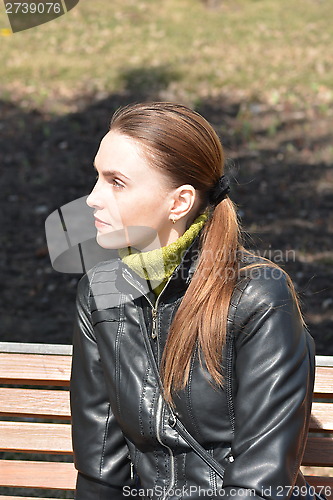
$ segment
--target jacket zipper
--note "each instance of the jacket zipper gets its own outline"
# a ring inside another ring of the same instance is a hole
[[[169,446],[162,442],[160,431],[162,425],[163,411],[163,406],[164,400],[162,395],[160,392],[158,399],[156,413],[156,436],[157,440],[163,447],[167,449],[170,457],[170,467],[171,471],[170,478],[170,485],[164,496],[161,500],[165,500],[172,489],[173,489],[175,481],[175,460],[172,449]],[[158,335],[157,319],[158,309],[158,305],[160,297],[171,280],[172,275],[168,280],[158,297],[154,306],[151,301],[147,295],[137,286],[135,282],[130,279],[123,272],[123,275],[127,282],[136,288],[146,299],[150,305],[152,309],[152,338],[156,339]],[[146,331],[146,328],[143,329]]]
[[[158,335],[158,324],[157,320],[158,316],[158,306],[160,298],[172,278],[172,276],[171,275],[162,290],[158,296],[154,306],[147,296],[146,297],[152,308],[152,338],[155,339]]]
[[[155,339],[156,339],[157,335],[157,310],[154,306],[152,309],[152,338]]]
[[[143,291],[143,290],[138,287],[135,282],[130,279],[127,275],[123,273],[123,277],[125,278],[127,282],[133,286],[139,291],[142,293],[142,294],[146,299],[150,305],[152,310],[152,330],[151,335],[153,339],[156,339],[158,334],[157,327],[158,310],[158,306],[160,298],[172,278],[172,276],[171,275],[160,293],[157,298],[156,301],[155,306],[149,298]]]

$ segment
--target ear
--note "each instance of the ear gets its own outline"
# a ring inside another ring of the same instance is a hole
[[[175,222],[181,219],[185,221],[192,208],[196,201],[197,197],[197,193],[195,189],[192,185],[187,184],[179,187],[173,192],[172,199],[172,206],[170,212],[170,218],[175,220]]]

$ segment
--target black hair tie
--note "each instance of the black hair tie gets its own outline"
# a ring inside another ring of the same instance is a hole
[[[230,191],[230,187],[229,182],[226,176],[222,175],[216,183],[208,192],[208,198],[209,204],[213,205],[215,207],[224,199],[229,192]]]

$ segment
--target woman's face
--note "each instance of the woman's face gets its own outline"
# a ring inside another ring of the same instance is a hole
[[[95,223],[97,230],[97,241],[103,248],[122,248],[128,246],[135,246],[139,248],[147,248],[154,242],[153,246],[163,246],[170,243],[170,233],[172,233],[172,223],[170,219],[170,212],[172,205],[172,190],[168,185],[167,180],[160,171],[151,167],[145,157],[139,144],[133,139],[117,132],[108,132],[102,140],[95,158],[95,167],[98,173],[98,179],[92,191],[87,200],[87,204],[94,209]]]

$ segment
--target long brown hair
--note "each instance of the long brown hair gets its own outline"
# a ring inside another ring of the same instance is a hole
[[[222,384],[221,363],[222,347],[225,343],[228,308],[238,273],[238,251],[240,247],[240,232],[235,207],[230,198],[227,197],[214,208],[211,208],[211,216],[201,232],[201,253],[196,270],[170,328],[162,359],[161,368],[165,398],[172,404],[172,393],[184,387],[188,381],[191,359],[197,344],[212,378],[218,384]],[[174,187],[190,183],[197,191],[201,202],[199,212],[208,205],[208,193],[224,172],[224,153],[220,140],[211,125],[200,115],[187,107],[173,103],[156,102],[131,105],[121,109],[112,118],[110,130],[119,132],[138,141],[151,164],[165,173]],[[215,312],[218,303],[218,313]]]

